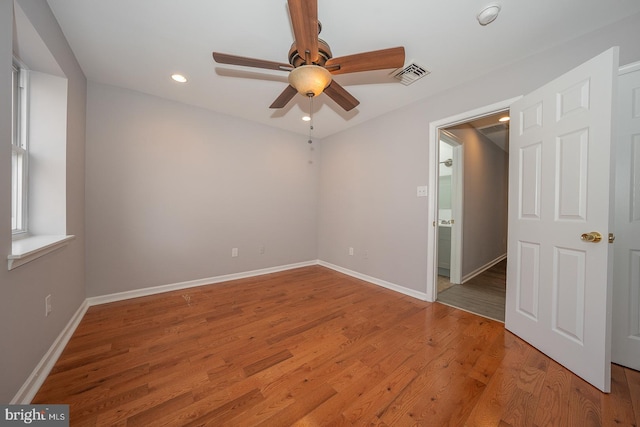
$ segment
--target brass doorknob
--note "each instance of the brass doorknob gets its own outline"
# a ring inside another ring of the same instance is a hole
[[[602,239],[602,235],[598,232],[591,232],[587,233],[583,233],[581,236],[581,240],[585,241],[586,242],[591,242],[596,243],[601,241]]]

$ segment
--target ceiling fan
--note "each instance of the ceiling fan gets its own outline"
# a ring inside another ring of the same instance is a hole
[[[269,107],[274,109],[282,108],[298,93],[311,98],[324,92],[328,96],[345,110],[349,111],[358,105],[359,101],[333,79],[332,75],[365,71],[401,68],[404,64],[405,56],[404,47],[399,47],[360,53],[334,58],[327,43],[318,37],[322,26],[317,17],[317,0],[288,0],[289,12],[294,32],[295,40],[289,51],[289,64],[213,52],[213,59],[219,63],[285,71],[290,72],[288,79],[289,85]]]

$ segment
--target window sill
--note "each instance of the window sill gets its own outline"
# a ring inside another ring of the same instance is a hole
[[[65,246],[70,241],[74,239],[75,235],[45,235],[41,236],[33,236],[13,241],[12,244],[12,253],[7,257],[8,261],[8,270],[11,270],[36,259]]]

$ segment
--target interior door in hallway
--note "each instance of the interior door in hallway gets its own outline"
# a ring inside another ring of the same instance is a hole
[[[507,288],[505,327],[601,390],[608,392],[610,388],[611,356],[611,312],[612,250],[606,239],[611,228],[610,206],[613,201],[613,180],[611,176],[611,151],[613,91],[618,74],[618,48],[612,48],[515,102],[511,108],[509,200],[509,230]]]

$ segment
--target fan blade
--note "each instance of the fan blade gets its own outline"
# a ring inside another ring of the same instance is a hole
[[[284,71],[291,71],[294,67],[289,64],[257,59],[238,56],[215,52],[213,52],[213,57],[216,62],[226,64],[245,66],[258,68],[279,70]]]
[[[307,65],[317,62],[319,57],[318,44],[318,30],[317,5],[317,0],[288,0],[289,10],[293,28],[297,50],[300,57],[304,59]]]
[[[341,74],[365,71],[400,68],[404,65],[405,57],[404,46],[361,53],[330,59],[326,62],[325,67],[333,74]]]
[[[296,95],[297,91],[293,86],[289,85],[285,89],[276,99],[270,106],[269,108],[276,109],[282,108]]]
[[[326,89],[325,87],[324,93],[332,99],[345,110],[349,111],[361,103],[334,80],[330,84]]]

